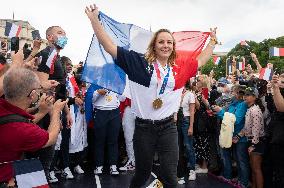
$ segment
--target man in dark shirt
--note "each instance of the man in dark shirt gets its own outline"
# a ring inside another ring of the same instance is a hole
[[[66,81],[66,73],[62,65],[61,60],[59,55],[60,51],[64,48],[67,43],[67,39],[65,31],[59,26],[50,26],[46,31],[46,38],[48,41],[48,46],[37,54],[32,53],[30,56],[33,57],[38,57],[41,61],[38,66],[37,74],[42,84],[43,83],[48,83],[47,80],[54,80],[60,83],[55,88],[55,99],[61,99],[65,100],[67,98]],[[32,155],[31,157],[39,157],[43,165],[46,174],[48,175],[49,170],[54,154],[54,146],[52,146],[41,150],[37,153]],[[72,118],[68,106],[66,105],[63,111],[62,116],[63,122],[63,126],[70,128],[72,123]],[[37,124],[42,128],[46,129],[50,121],[49,115],[47,115]]]

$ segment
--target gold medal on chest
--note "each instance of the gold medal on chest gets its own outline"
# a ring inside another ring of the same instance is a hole
[[[110,95],[108,95],[105,97],[107,102],[111,102],[112,100],[112,96]]]
[[[160,98],[158,98],[154,100],[153,103],[153,107],[154,109],[158,109],[162,107],[163,103],[162,99]]]

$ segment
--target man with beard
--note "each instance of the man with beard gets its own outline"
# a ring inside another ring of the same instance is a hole
[[[30,56],[33,57],[38,57],[41,61],[38,66],[37,74],[42,84],[43,83],[47,83],[47,80],[54,80],[60,83],[56,86],[55,91],[50,90],[49,95],[55,95],[56,100],[61,99],[65,100],[67,97],[66,82],[65,77],[66,79],[66,73],[60,59],[59,52],[64,48],[67,43],[67,39],[65,31],[59,26],[50,26],[46,31],[46,38],[48,41],[48,46],[37,54],[32,53]],[[51,147],[45,148],[34,154],[32,154],[32,157],[38,157],[40,159],[46,174],[49,178],[49,170],[54,154],[54,146],[49,146]],[[62,125],[70,128],[72,123],[72,118],[68,106],[66,105],[62,113]],[[50,120],[49,115],[46,115],[38,124],[41,128],[46,129],[49,124]]]

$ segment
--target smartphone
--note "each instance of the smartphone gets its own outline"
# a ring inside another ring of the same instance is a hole
[[[15,51],[15,53],[17,53],[19,49],[19,37],[12,37],[11,40],[11,51]]]
[[[41,37],[39,31],[40,30],[35,30],[33,31],[32,32],[32,36],[33,40],[37,40],[42,38]]]

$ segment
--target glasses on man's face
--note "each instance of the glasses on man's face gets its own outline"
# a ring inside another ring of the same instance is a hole
[[[41,85],[39,88],[35,88],[31,90],[27,96],[28,98],[31,94],[33,90],[34,91],[35,90],[38,95],[41,95],[43,90],[43,88]],[[39,91],[39,92],[38,93],[38,91]]]

